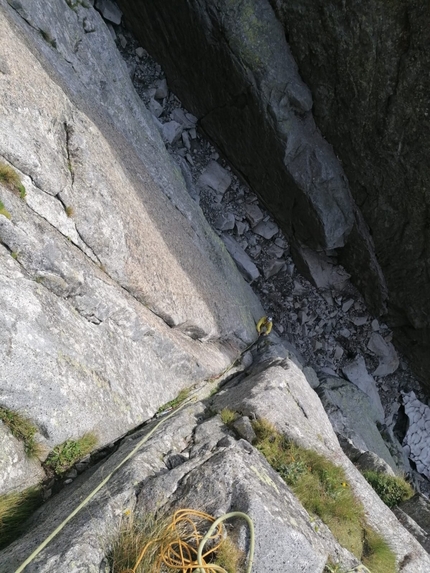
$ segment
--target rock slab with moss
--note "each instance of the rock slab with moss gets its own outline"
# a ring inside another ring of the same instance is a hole
[[[284,348],[279,345],[261,351],[254,366],[246,373],[234,378],[215,396],[189,403],[165,421],[155,420],[142,430],[126,438],[114,454],[95,468],[91,475],[84,474],[54,499],[46,503],[34,517],[27,534],[0,553],[0,569],[12,570],[18,566],[123,459],[153,430],[137,452],[35,558],[25,571],[42,573],[83,568],[96,571],[107,567],[111,548],[122,522],[132,513],[143,516],[158,511],[170,514],[176,509],[188,507],[204,511],[216,516],[229,511],[243,511],[254,520],[256,535],[256,549],[253,573],[295,573],[299,570],[308,573],[322,573],[328,558],[349,570],[358,564],[357,558],[340,546],[324,524],[307,513],[287,485],[253,446],[227,427],[216,413],[227,407],[251,418],[265,418],[290,439],[319,453],[344,469],[351,488],[364,505],[368,523],[385,538],[395,555],[401,573],[427,573],[430,567],[430,556],[402,526],[343,453],[317,395],[309,386],[303,372]],[[245,524],[239,520],[232,522],[232,531],[245,551],[249,545],[249,535]]]

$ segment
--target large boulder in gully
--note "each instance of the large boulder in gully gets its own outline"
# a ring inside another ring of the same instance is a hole
[[[73,10],[64,0],[55,0],[45,6],[29,1],[7,3],[0,0],[1,70],[0,161],[18,172],[27,191],[24,200],[6,184],[0,183],[0,199],[6,208],[0,216],[0,290],[3,296],[0,317],[0,405],[19,412],[34,421],[48,450],[63,441],[94,430],[101,444],[106,444],[152,416],[159,406],[175,397],[180,389],[218,373],[256,336],[255,321],[263,314],[259,302],[236,269],[223,244],[210,229],[197,205],[190,197],[179,169],[170,159],[150,115],[135,92],[109,31],[99,14],[85,3],[76,3]]]
[[[141,42],[165,68],[170,87],[199,119],[199,125],[258,194],[293,241],[318,250],[337,248],[342,262],[376,314],[383,314],[395,331],[397,342],[413,359],[415,368],[427,381],[430,364],[430,305],[428,239],[429,170],[428,161],[430,143],[428,106],[430,54],[426,48],[430,42],[430,5],[415,0],[358,2],[282,0],[200,1],[194,0],[184,3],[150,0],[118,0],[125,18]]]
[[[336,0],[306,0],[302,1],[270,0],[282,24],[303,78],[313,93],[315,122],[334,147],[348,177],[352,193],[371,231],[377,255],[385,277],[389,295],[388,317],[398,343],[408,354],[429,388],[430,346],[429,230],[430,172],[428,159],[430,151],[430,78],[428,72],[430,65],[430,4],[414,0],[372,0],[364,4],[358,0],[345,4]]]

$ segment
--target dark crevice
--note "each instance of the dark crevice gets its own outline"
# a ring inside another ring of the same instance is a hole
[[[66,151],[68,164],[68,168],[70,172],[71,176],[72,185],[73,187],[75,177],[74,174],[74,167],[72,161],[72,156],[70,150],[70,138],[73,133],[73,129],[71,125],[70,125],[66,122],[64,122],[66,148]]]

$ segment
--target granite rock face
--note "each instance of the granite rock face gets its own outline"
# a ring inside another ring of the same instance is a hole
[[[27,192],[25,200],[0,183],[0,198],[11,217],[0,216],[0,289],[3,297],[0,318],[0,405],[22,412],[35,423],[48,449],[68,438],[76,438],[92,429],[104,445],[152,416],[159,406],[175,397],[180,389],[219,372],[255,335],[255,322],[262,314],[261,306],[187,191],[181,172],[169,157],[151,117],[131,85],[128,72],[99,13],[80,2],[73,9],[63,0],[56,0],[45,6],[29,1],[7,3],[0,0],[1,49],[0,161],[9,165],[20,175]],[[83,21],[93,26],[88,34]]]
[[[11,435],[9,431],[1,421],[0,424],[0,489],[0,493],[7,493],[16,490],[23,490],[34,485],[44,478],[44,472],[37,462],[26,457],[23,444]]]
[[[355,447],[362,452],[371,451],[383,459],[393,470],[397,470],[397,466],[378,429],[376,422],[381,421],[379,409],[362,390],[352,383],[335,377],[326,379],[315,389],[321,400],[336,433],[351,441]]]
[[[414,0],[387,2],[373,0],[365,5],[357,0],[344,4],[334,0],[300,1],[269,0],[283,25],[303,79],[312,90],[315,121],[341,158],[355,200],[371,230],[379,263],[382,267],[389,294],[389,319],[394,328],[398,344],[409,353],[427,384],[430,361],[430,319],[428,208],[430,201],[430,173],[427,160],[430,148],[429,122],[430,54],[427,48],[430,41],[430,5]]]
[[[36,515],[27,534],[0,553],[0,570],[14,570],[30,553],[139,443],[150,431],[154,432],[129,461],[115,472],[109,481],[36,557],[25,571],[45,573],[63,570],[103,571],[111,542],[125,514],[135,511],[142,516],[157,509],[170,513],[179,508],[191,507],[217,515],[236,510],[248,513],[255,523],[256,549],[253,571],[280,573],[322,573],[328,557],[349,571],[358,564],[357,560],[337,543],[325,525],[311,519],[283,481],[250,443],[235,436],[214,412],[227,406],[252,417],[265,417],[287,436],[318,451],[344,467],[356,495],[365,503],[368,522],[386,537],[403,566],[402,573],[426,573],[430,566],[430,557],[415,540],[400,524],[342,452],[320,401],[291,355],[279,344],[260,351],[252,368],[246,374],[232,379],[219,394],[187,405],[164,421],[154,421],[142,430],[124,439],[116,452],[96,468],[91,475],[78,478],[72,485],[42,507]],[[242,547],[246,548],[249,539],[246,528],[240,520],[231,523]]]
[[[430,363],[430,305],[428,239],[429,170],[427,164],[430,142],[428,135],[429,54],[430,8],[417,0],[390,3],[373,0],[368,7],[357,1],[348,6],[335,1],[243,0],[239,2],[193,0],[181,6],[171,0],[161,4],[153,0],[120,1],[121,8],[134,33],[164,67],[170,87],[199,119],[199,125],[261,198],[293,242],[317,251],[338,248],[339,258],[375,313],[385,315],[401,348],[413,358],[415,368],[427,382]]]

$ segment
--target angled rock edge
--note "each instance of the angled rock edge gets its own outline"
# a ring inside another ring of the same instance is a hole
[[[292,241],[319,250],[346,247],[348,252],[345,263],[373,309],[380,313],[385,311],[386,288],[367,226],[351,195],[344,171],[333,150],[317,128],[312,113],[312,94],[302,80],[286,39],[284,30],[268,0],[246,0],[242,2],[191,0],[183,6],[168,0],[161,4],[142,0],[118,1],[129,25],[138,39],[163,67],[172,91],[177,94],[186,107],[199,118],[199,125],[232,164],[236,170],[260,197]]]

